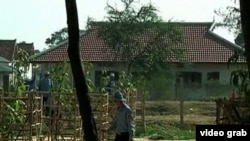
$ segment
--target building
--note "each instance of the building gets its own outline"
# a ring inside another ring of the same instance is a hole
[[[34,47],[33,43],[22,43],[18,44],[16,39],[12,39],[14,40],[0,40],[0,63],[2,70],[1,72],[0,70],[0,87],[4,87],[2,88],[6,91],[9,91],[10,85],[14,77],[14,72],[15,70],[14,65],[17,60],[18,62],[17,54],[19,49],[23,49],[28,52],[29,55],[33,55],[34,53]]]
[[[181,63],[174,59],[168,63],[171,69],[171,70],[176,77],[168,85],[162,86],[165,90],[164,94],[162,91],[156,91],[161,88],[152,87],[156,89],[153,92],[156,97],[162,95],[167,95],[168,98],[172,98],[176,97],[177,85],[175,85],[178,80],[178,75],[183,78],[184,85],[187,98],[201,98],[209,95],[228,94],[234,89],[230,85],[230,80],[231,72],[235,69],[237,69],[235,64],[228,68],[228,61],[235,51],[241,52],[243,51],[241,47],[224,39],[223,37],[219,36],[213,32],[216,24],[212,22],[198,22],[196,23],[184,22],[179,24],[179,28],[183,31],[184,37],[181,47],[185,50],[185,55],[184,60],[190,64],[188,68],[183,66]],[[90,77],[95,83],[97,85],[100,78],[100,73],[104,65],[109,71],[118,72],[125,69],[124,62],[115,56],[113,52],[98,35],[97,30],[92,30],[80,36],[80,52],[83,61],[91,62],[94,66]],[[57,46],[44,51],[32,58],[31,61],[34,64],[39,64],[43,66],[44,70],[48,70],[52,66],[63,61],[68,60],[67,48],[69,42],[65,41]],[[245,67],[245,60],[241,57],[238,67]],[[217,90],[213,89],[217,86],[221,86]],[[142,38],[148,38],[146,34]],[[135,68],[134,71],[138,71]]]

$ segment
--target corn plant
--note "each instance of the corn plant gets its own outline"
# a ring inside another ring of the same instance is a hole
[[[51,73],[51,78],[53,82],[52,93],[57,93],[59,97],[60,103],[65,108],[70,111],[73,105],[77,104],[75,103],[71,103],[74,101],[69,101],[69,96],[73,96],[69,94],[72,94],[74,91],[73,86],[69,72],[71,71],[70,68],[69,64],[65,61],[65,62],[58,64],[54,67],[52,68]],[[92,68],[92,64],[85,61],[84,66],[85,67],[84,71],[87,77],[88,76],[90,75],[90,69]],[[88,86],[89,90],[93,92],[94,86],[92,82],[91,79],[86,79]]]
[[[14,98],[18,98],[16,99],[18,100],[10,101],[5,101],[4,104],[4,110],[8,112],[6,112],[2,113],[3,120],[3,126],[0,127],[0,131],[2,135],[2,137],[12,137],[12,138],[17,135],[19,133],[13,130],[14,126],[18,125],[22,126],[24,123],[26,105],[24,101],[22,101],[17,99],[26,96],[24,94],[25,88],[24,77],[27,72],[29,68],[29,56],[27,52],[23,50],[19,49],[17,55],[17,59],[13,66],[15,67],[14,78],[12,82],[11,82],[13,86],[14,90],[14,91],[13,95],[9,95],[7,96],[11,96]]]

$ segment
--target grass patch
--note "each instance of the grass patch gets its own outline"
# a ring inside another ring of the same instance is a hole
[[[167,124],[168,123],[157,122],[153,122],[155,123],[150,123],[147,125],[146,132],[144,133],[141,127],[137,127],[136,130],[136,137],[144,137],[148,138],[152,140],[161,140],[166,139],[173,140],[173,139],[177,140],[186,139],[194,139],[195,137],[195,126],[193,125],[189,125],[187,124],[181,125],[177,123]]]
[[[147,101],[145,109],[146,109],[146,123],[147,125],[146,132],[143,132],[142,128],[138,125],[141,125],[141,107],[138,105],[136,113],[137,111],[136,124],[137,122],[136,131],[136,137],[141,138],[141,137],[150,139],[151,140],[176,140],[195,139],[195,124],[215,124],[216,111],[216,107],[215,102],[209,101],[210,102],[200,101],[184,101],[184,124],[182,125],[179,124],[180,118],[180,101]],[[140,101],[136,104],[140,105]]]

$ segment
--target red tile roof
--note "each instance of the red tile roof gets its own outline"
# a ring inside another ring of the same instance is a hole
[[[229,57],[231,57],[235,49],[240,49],[240,47],[232,43],[213,33],[210,29],[214,27],[214,25],[212,22],[206,23],[187,23],[178,23],[182,26],[179,27],[184,31],[184,35],[183,44],[180,46],[186,51],[185,60],[195,63],[200,63],[204,62],[211,63],[226,63]],[[80,37],[80,52],[83,57],[83,61],[100,62],[107,62],[114,61],[115,55],[113,51],[105,44],[103,40],[98,37],[98,33],[94,30],[85,34]],[[30,61],[38,63],[58,62],[68,60],[67,49],[68,47],[67,40],[56,47],[52,48],[40,53]],[[119,58],[115,61],[120,61]]]
[[[0,56],[3,57],[8,60],[11,61],[14,59],[14,57],[13,59],[16,48],[16,40],[0,40]]]
[[[22,43],[24,42],[20,43],[17,44],[18,48],[18,49],[22,49],[26,51],[29,55],[34,55],[34,44],[32,43]]]
[[[12,40],[0,40],[0,56],[3,57],[8,60],[11,61],[14,59],[14,55],[16,48],[16,39]]]

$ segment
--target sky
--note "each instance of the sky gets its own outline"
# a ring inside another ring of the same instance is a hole
[[[52,33],[61,29],[64,27],[67,27],[65,0],[0,0],[0,39],[16,39],[18,43],[24,41],[28,43],[34,42],[35,49],[43,50],[47,47],[45,43],[46,38],[50,37]],[[164,21],[168,21],[170,19],[174,21],[193,22],[213,22],[214,19],[216,23],[222,19],[214,13],[214,10],[217,10],[221,8],[224,9],[228,6],[234,4],[232,0],[152,0],[151,1],[155,7],[156,6],[159,11],[159,15]],[[108,1],[112,5],[116,5],[119,10],[120,6],[120,0],[76,0],[77,2],[79,23],[80,29],[85,29],[87,20],[89,16],[95,20],[100,21],[105,20],[106,12],[105,8]],[[232,42],[235,37],[224,29],[216,29],[216,33]],[[135,0],[141,2],[138,5],[147,3],[151,0],[149,0]]]

